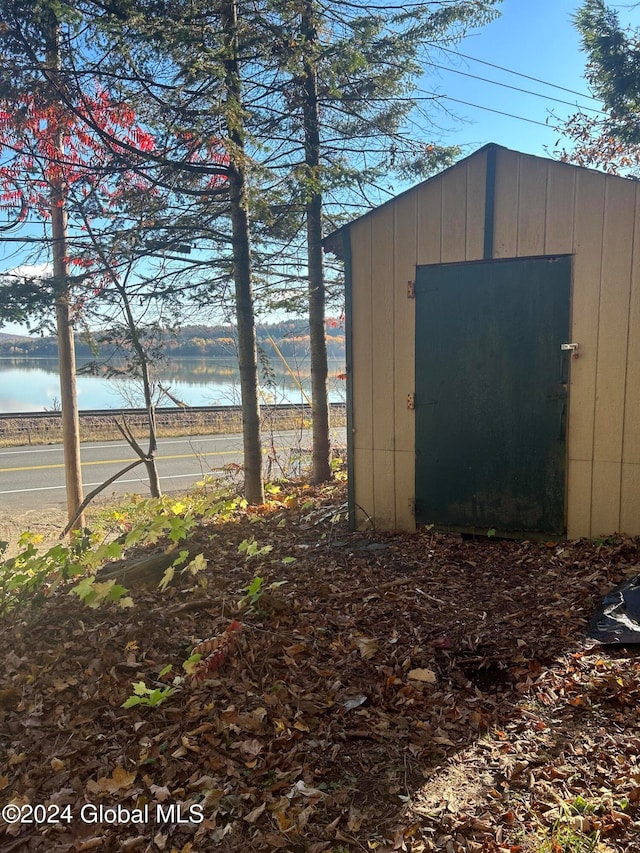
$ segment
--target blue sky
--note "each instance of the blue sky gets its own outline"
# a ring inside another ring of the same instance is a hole
[[[438,93],[452,98],[529,119],[539,124],[527,122],[451,101],[442,101],[452,116],[440,109],[434,110],[434,119],[439,129],[434,135],[434,142],[460,145],[466,154],[491,141],[527,153],[545,156],[553,152],[559,135],[544,123],[553,111],[561,120],[576,111],[576,106],[599,107],[596,101],[509,73],[471,60],[434,50],[431,56],[432,61],[448,68],[485,78],[493,82],[482,81],[444,70],[431,69],[418,84],[425,93]],[[456,47],[460,53],[588,96],[589,92],[584,77],[585,59],[572,18],[580,4],[580,0],[504,0],[499,6],[501,16],[483,28],[469,35]],[[640,26],[640,8],[630,3],[609,4],[611,8],[618,8],[622,25]],[[502,83],[544,95],[539,97],[505,88],[495,83]],[[0,268],[9,266],[9,253],[0,247]],[[3,331],[24,331],[19,327],[6,325]],[[556,103],[552,98],[569,101],[571,105]]]
[[[504,0],[498,6],[502,14],[498,19],[470,35],[456,47],[462,53],[588,95],[589,91],[584,79],[585,57],[580,48],[579,37],[571,19],[581,4],[578,0]],[[439,59],[434,52],[434,61],[455,69],[542,94],[544,99],[445,71],[432,72],[421,81],[421,87],[459,99],[544,123],[552,109],[561,118],[574,113],[576,104],[598,108],[597,102],[480,64],[441,53]],[[558,134],[548,128],[452,102],[445,102],[462,122],[446,121],[442,142],[463,145],[467,153],[490,141],[532,154],[547,155],[553,151]],[[640,26],[640,7],[633,9],[630,0],[628,4],[608,4],[619,11],[621,24]],[[571,101],[573,107],[553,102],[551,97]]]

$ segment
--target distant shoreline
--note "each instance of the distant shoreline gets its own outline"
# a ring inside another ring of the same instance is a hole
[[[192,325],[183,327],[174,334],[166,334],[161,343],[162,358],[182,357],[232,358],[236,356],[235,330],[229,326],[206,326]],[[269,324],[257,324],[256,331],[258,347],[268,358],[279,359],[278,351],[285,358],[304,359],[309,349],[309,337],[307,324],[303,319]],[[0,332],[0,357],[44,357],[57,358],[57,341],[55,337],[20,336]],[[100,335],[96,333],[99,353],[97,357],[91,345],[78,335],[75,343],[76,357],[88,359],[106,360],[118,353],[118,343],[100,343]],[[326,322],[327,353],[329,358],[344,358],[345,347],[344,330],[339,320],[329,318]]]

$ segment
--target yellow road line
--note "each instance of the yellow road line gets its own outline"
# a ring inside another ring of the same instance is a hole
[[[230,449],[222,451],[206,451],[199,453],[194,453],[155,457],[157,461],[186,458],[195,458],[204,457],[214,455],[225,455],[242,452]],[[45,465],[27,466],[7,468],[0,468],[0,473],[4,473],[35,470],[41,470],[63,468],[65,463],[54,463]],[[82,468],[86,467],[99,465],[120,464],[126,464],[135,460],[131,458],[119,459],[82,462]]]

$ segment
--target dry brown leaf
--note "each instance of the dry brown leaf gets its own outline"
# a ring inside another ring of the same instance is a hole
[[[127,772],[119,764],[114,770],[111,777],[100,777],[97,781],[89,780],[86,785],[87,790],[94,794],[101,795],[110,793],[112,794],[120,791],[129,789],[133,784],[137,775],[136,771]]]
[[[354,643],[363,659],[368,660],[374,657],[379,649],[379,643],[374,639],[366,637],[354,637]]]
[[[5,763],[0,765],[4,787],[29,794],[29,801],[77,805],[86,779],[109,773],[100,762],[140,768],[129,792],[108,778],[100,795],[132,804],[145,792],[157,802],[185,801],[197,790],[206,818],[200,825],[177,825],[156,838],[167,853],[222,847],[232,853],[255,849],[289,850],[304,840],[314,853],[339,845],[355,849],[380,838],[380,849],[410,843],[420,852],[509,849],[512,834],[526,832],[527,820],[551,827],[577,795],[591,790],[597,810],[593,826],[619,850],[635,850],[634,823],[610,810],[618,796],[639,804],[637,709],[640,703],[640,661],[633,653],[581,647],[590,606],[640,564],[640,539],[607,544],[569,543],[548,548],[538,543],[470,541],[426,531],[391,536],[383,549],[351,549],[352,535],[334,520],[337,503],[303,510],[306,499],[335,493],[333,486],[300,490],[300,511],[277,509],[254,526],[242,512],[212,534],[216,519],[190,532],[194,548],[206,555],[207,600],[201,609],[168,608],[162,596],[151,591],[134,612],[78,614],[62,594],[50,597],[39,612],[51,630],[25,630],[24,617],[0,624],[0,651],[21,704],[15,709],[1,709]],[[148,684],[169,660],[178,671],[182,652],[195,638],[218,635],[229,620],[228,606],[265,566],[237,560],[238,544],[251,536],[272,547],[268,580],[285,579],[290,596],[283,611],[248,614],[244,641],[236,657],[207,684],[179,692],[151,713],[116,711],[112,700],[130,688],[127,655]],[[75,845],[74,829],[61,825],[54,840],[61,850]],[[148,835],[144,838],[118,839],[123,849],[159,848]],[[57,756],[50,732],[65,731],[64,752]],[[109,847],[117,831],[111,827],[98,850]],[[422,668],[433,674],[424,681],[410,677]],[[296,563],[281,563],[294,546]],[[103,759],[91,748],[94,743],[104,744]],[[581,709],[579,739],[576,735],[576,709]]]
[[[103,836],[96,836],[77,843],[79,844],[74,848],[78,851],[89,851],[99,849],[104,846],[104,842],[105,840]]]
[[[421,682],[432,684],[436,683],[437,677],[433,670],[426,668],[416,668],[410,670],[407,675],[409,679]]]
[[[280,835],[276,835],[275,833],[266,833],[261,836],[261,839],[269,846],[278,849],[285,848],[289,846],[289,841],[284,837]]]
[[[347,822],[347,827],[350,832],[358,832],[364,819],[364,814],[352,804],[350,807]]]
[[[266,808],[266,801],[263,801],[260,805],[254,808],[253,810],[243,817],[243,820],[251,824],[255,823],[256,820],[262,815]]]
[[[171,795],[170,789],[166,786],[160,786],[153,784],[150,786],[150,790],[154,797],[155,801],[162,803],[169,799]]]

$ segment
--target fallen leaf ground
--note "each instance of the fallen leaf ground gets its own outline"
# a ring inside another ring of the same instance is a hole
[[[0,648],[5,667],[0,694],[0,804],[41,804],[32,817],[60,821],[24,824],[0,822],[0,851],[13,851],[310,851],[394,850],[493,853],[634,852],[640,832],[640,680],[635,650],[588,648],[583,637],[590,613],[604,591],[640,569],[639,541],[561,544],[462,539],[425,530],[407,535],[352,534],[347,531],[340,489],[302,489],[254,513],[240,512],[226,522],[207,521],[192,533],[188,547],[207,558],[207,589],[130,587],[135,607],[87,609],[61,589],[38,607],[9,615],[0,626]],[[219,668],[203,681],[188,679],[158,707],[121,708],[136,682],[167,687],[196,642],[221,635],[234,618],[242,623]],[[264,578],[259,601],[240,612],[236,604],[256,573]],[[273,550],[245,559],[237,547],[250,537]],[[174,672],[157,679],[169,663]]]

